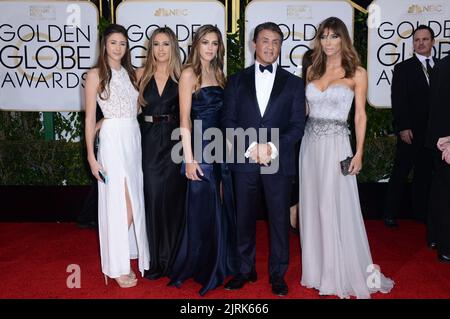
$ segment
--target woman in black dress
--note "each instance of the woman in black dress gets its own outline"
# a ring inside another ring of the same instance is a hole
[[[181,72],[181,63],[178,44],[175,34],[169,27],[156,29],[149,40],[147,51],[147,59],[144,67],[136,70],[139,81],[139,102],[142,107],[142,123],[141,127],[142,143],[142,164],[144,176],[144,189],[147,230],[150,254],[150,270],[144,275],[148,279],[157,279],[167,275],[172,265],[179,246],[185,221],[184,208],[186,188],[186,179],[180,173],[180,165],[173,162],[171,158],[172,147],[179,141],[171,140],[172,131],[179,127],[178,79]]]

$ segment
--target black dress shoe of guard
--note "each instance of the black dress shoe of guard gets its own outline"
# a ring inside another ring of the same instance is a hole
[[[440,262],[449,263],[450,263],[450,255],[442,254],[438,254],[438,258]]]
[[[274,277],[272,278],[271,278],[270,282],[272,286],[272,293],[280,297],[285,296],[288,294],[288,287],[283,277]]]
[[[435,242],[429,242],[428,245],[428,247],[432,249],[436,249],[437,247],[437,243]]]
[[[237,290],[242,288],[247,282],[251,282],[252,283],[257,281],[257,275],[256,271],[254,271],[247,275],[241,274],[237,275],[231,279],[230,280],[224,287],[227,290]]]
[[[390,227],[388,228],[393,228],[398,227],[398,224],[396,220],[392,218],[385,218],[384,221],[385,226]]]

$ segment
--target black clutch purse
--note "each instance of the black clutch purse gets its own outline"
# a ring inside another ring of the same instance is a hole
[[[340,162],[341,171],[344,176],[345,176],[349,174],[349,168],[351,161],[353,157],[350,157],[350,156],[345,159],[341,161]]]

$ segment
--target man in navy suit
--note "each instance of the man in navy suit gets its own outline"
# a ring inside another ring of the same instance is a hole
[[[301,138],[303,134],[305,118],[304,92],[302,80],[280,67],[277,62],[280,53],[283,37],[281,30],[275,23],[267,22],[257,26],[254,33],[253,43],[256,53],[256,63],[230,77],[225,90],[225,107],[223,117],[223,126],[228,129],[238,129],[256,132],[256,136],[235,136],[231,139],[233,158],[229,166],[233,173],[236,198],[238,256],[240,260],[239,273],[224,286],[229,290],[241,289],[247,282],[254,282],[257,278],[255,267],[255,241],[257,210],[260,190],[264,192],[268,215],[270,238],[269,277],[273,293],[282,297],[288,293],[288,288],[284,278],[289,262],[289,215],[291,180],[295,172],[295,145]],[[245,145],[240,150],[239,145]]]

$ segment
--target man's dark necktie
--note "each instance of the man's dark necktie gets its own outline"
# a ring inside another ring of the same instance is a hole
[[[264,70],[268,70],[271,74],[273,72],[273,68],[272,64],[266,65],[268,66],[264,66],[261,64],[259,64],[259,68],[262,74],[263,72],[264,74]]]
[[[432,68],[430,64],[430,60],[428,57],[426,60],[426,67],[428,75],[428,77],[430,77],[432,72]]]

